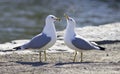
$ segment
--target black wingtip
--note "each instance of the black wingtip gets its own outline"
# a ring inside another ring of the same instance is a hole
[[[106,48],[99,46],[97,46],[101,49],[99,50],[105,51]]]
[[[20,45],[19,47],[15,47],[12,49],[20,50],[21,50],[21,49]]]

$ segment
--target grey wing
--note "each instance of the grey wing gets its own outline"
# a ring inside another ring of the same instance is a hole
[[[22,47],[26,49],[29,48],[35,48],[33,49],[41,48],[50,42],[51,38],[46,35],[47,34],[42,33],[32,38],[31,41],[23,45]]]
[[[88,41],[87,41],[84,39],[75,37],[72,41],[72,44],[79,49],[89,50],[92,49],[97,49],[93,46],[95,45],[93,45]]]

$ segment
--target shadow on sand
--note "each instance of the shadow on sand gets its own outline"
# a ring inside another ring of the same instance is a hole
[[[67,62],[65,63],[56,63],[55,66],[57,66],[69,64],[86,64],[99,63],[107,63],[105,62]]]
[[[15,62],[23,65],[27,65],[38,66],[42,66],[47,64],[49,63],[41,62],[23,62],[17,61]]]
[[[120,43],[120,40],[105,40],[101,41],[92,41],[100,45],[107,44],[109,44]]]

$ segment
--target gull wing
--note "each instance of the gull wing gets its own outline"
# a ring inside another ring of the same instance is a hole
[[[93,45],[88,41],[82,38],[74,37],[76,38],[72,39],[72,43],[76,48],[81,49],[88,50],[92,49],[96,49],[96,46]]]
[[[34,37],[30,40],[31,41],[27,43],[22,46],[22,47],[26,49],[29,48],[35,48],[33,49],[42,48],[43,47],[51,41],[51,37],[48,37],[46,34],[42,33],[40,34],[39,34]]]

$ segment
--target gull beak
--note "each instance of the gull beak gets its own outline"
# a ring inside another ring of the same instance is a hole
[[[62,19],[58,18],[55,18],[55,20],[60,21]]]
[[[67,19],[69,19],[69,16],[66,14],[64,14],[64,17]]]

